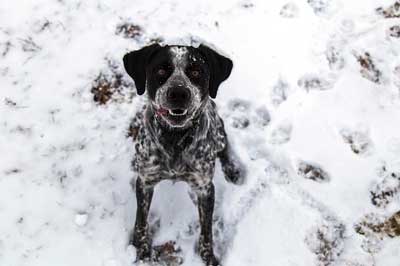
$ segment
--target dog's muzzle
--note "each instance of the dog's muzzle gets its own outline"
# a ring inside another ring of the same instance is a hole
[[[168,88],[165,94],[165,102],[160,106],[156,109],[156,114],[164,119],[170,126],[177,127],[183,127],[186,123],[190,117],[189,111],[191,103],[192,97],[190,90],[184,86],[173,86]]]

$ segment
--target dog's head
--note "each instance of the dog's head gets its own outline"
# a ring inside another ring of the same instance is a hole
[[[229,77],[232,69],[232,61],[204,45],[201,45],[197,48],[189,46],[162,46],[154,44],[132,52],[125,55],[123,59],[125,68],[127,72],[133,79],[137,88],[137,92],[140,96],[147,90],[148,96],[157,114],[163,118],[171,127],[183,127],[197,114],[201,112],[201,108],[208,99],[209,96],[215,98],[220,84]]]

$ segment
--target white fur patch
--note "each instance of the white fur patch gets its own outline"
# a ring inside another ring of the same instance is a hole
[[[183,61],[181,60],[186,60],[186,56],[188,52],[188,49],[185,47],[172,46],[170,49],[171,54],[172,52],[172,57],[175,65],[177,65],[177,63],[181,63]]]

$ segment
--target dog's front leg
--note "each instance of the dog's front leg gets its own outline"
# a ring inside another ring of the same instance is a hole
[[[236,154],[231,148],[227,136],[225,139],[226,143],[225,148],[217,154],[221,163],[221,167],[227,181],[228,181],[235,184],[243,184],[245,179],[246,171],[245,167],[238,156]]]
[[[200,190],[196,191],[198,203],[198,207],[200,223],[201,230],[200,234],[199,243],[199,253],[202,259],[206,264],[208,266],[215,266],[220,265],[218,261],[214,255],[213,248],[213,240],[212,225],[214,206],[215,197],[214,184],[210,183]]]
[[[136,182],[136,191],[137,207],[136,218],[132,240],[132,244],[136,247],[137,251],[137,261],[143,260],[145,261],[151,259],[151,240],[149,234],[148,216],[153,194],[153,187],[146,187],[143,183],[139,177]]]
[[[224,147],[221,151],[219,151],[217,155],[220,161],[222,170],[227,181],[236,184],[243,184],[245,180],[246,172],[247,172],[245,166],[232,148],[227,134],[225,130],[223,119],[219,118],[221,125],[219,128],[219,135],[222,136],[221,142],[223,143]]]

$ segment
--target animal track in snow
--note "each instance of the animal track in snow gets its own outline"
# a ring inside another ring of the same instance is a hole
[[[390,37],[399,38],[400,38],[400,26],[398,25],[397,25],[390,27],[388,30],[388,34]]]
[[[368,253],[373,254],[378,253],[383,247],[385,238],[389,237],[391,238],[400,236],[400,211],[399,211],[388,217],[374,213],[370,213],[361,218],[359,222],[354,225],[354,230],[359,234],[364,236],[361,246],[364,251]]]
[[[380,208],[384,208],[394,200],[400,198],[400,173],[392,170],[389,170],[385,163],[384,165],[380,167],[378,171],[379,181],[373,185],[370,191],[370,195],[372,204]]]
[[[345,65],[345,60],[343,54],[343,48],[344,44],[342,42],[332,41],[328,43],[327,48],[325,52],[325,55],[329,65],[330,69],[335,71],[343,69]]]
[[[325,266],[334,265],[334,264],[340,256],[344,249],[344,238],[345,228],[343,224],[339,223],[322,223],[324,224],[315,227],[310,230],[307,235],[305,241],[308,246],[312,252],[316,254],[318,262],[317,266]]]
[[[283,79],[279,79],[273,87],[271,92],[270,95],[271,101],[274,106],[278,106],[282,103],[288,99],[289,94],[290,90],[290,86],[288,82],[287,81]]]
[[[310,194],[300,188],[294,187],[294,194],[301,199],[302,202],[307,206],[317,211],[321,215],[322,223],[312,227],[305,238],[305,242],[312,252],[316,254],[318,262],[317,266],[325,266],[334,265],[340,257],[344,249],[346,227],[344,223],[339,219],[337,215],[330,210],[327,206],[313,198]]]
[[[227,117],[226,122],[234,128],[239,129],[245,129],[253,125],[262,128],[268,125],[271,119],[269,112],[267,108],[263,106],[258,107],[254,107],[250,102],[244,100],[238,99],[233,99],[228,104],[228,109],[231,111],[226,115]]]
[[[362,155],[367,155],[371,153],[373,148],[372,141],[369,136],[369,133],[367,129],[355,130],[354,130],[347,128],[343,128],[340,132],[341,135],[345,143],[349,144],[351,149],[355,154]]]
[[[311,74],[306,74],[298,80],[298,86],[304,89],[308,92],[312,91],[313,90],[318,90],[322,91],[331,89],[333,86],[332,81],[320,76],[321,75]]]
[[[372,82],[377,83],[381,83],[382,79],[382,73],[376,66],[376,65],[371,56],[370,53],[366,52],[362,54],[357,54],[355,51],[354,55],[359,63],[361,68],[360,71],[361,75]]]
[[[276,126],[272,131],[269,136],[268,141],[273,144],[284,144],[290,141],[293,127],[291,123],[287,121],[284,121]]]
[[[298,165],[297,173],[301,176],[306,179],[309,179],[319,183],[328,182],[331,180],[330,175],[320,166],[315,163],[300,161]]]
[[[399,18],[400,16],[400,1],[396,1],[393,5],[386,7],[381,7],[376,9],[376,11],[377,13],[385,18]]]
[[[315,14],[318,15],[326,14],[327,13],[329,8],[330,8],[331,0],[307,0],[308,4],[312,7]]]
[[[285,18],[293,18],[298,16],[299,10],[298,6],[293,2],[288,2],[290,3],[285,4],[282,8],[280,12],[280,15]]]

